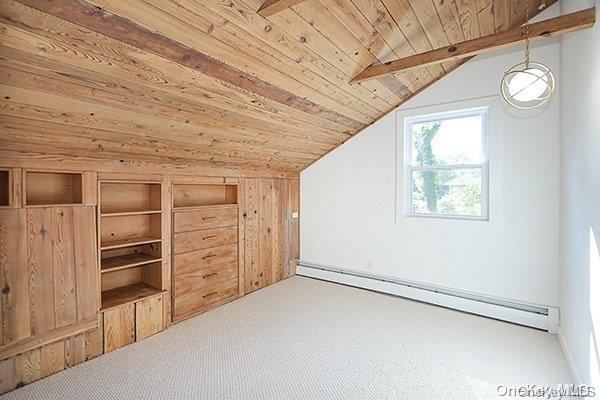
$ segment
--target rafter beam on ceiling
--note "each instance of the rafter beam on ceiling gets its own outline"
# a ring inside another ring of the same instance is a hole
[[[266,17],[279,12],[289,7],[291,7],[307,0],[267,0],[260,8],[257,12],[263,17]]]
[[[448,46],[378,65],[368,67],[352,79],[349,83],[358,83],[399,72],[419,67],[460,59],[509,47],[523,43],[527,35],[527,27],[521,26],[509,30]],[[529,25],[530,37],[532,41],[555,36],[592,27],[596,19],[596,12],[594,7]]]

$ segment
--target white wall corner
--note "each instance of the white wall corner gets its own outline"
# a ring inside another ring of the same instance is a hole
[[[566,340],[567,340],[563,329],[562,327],[558,330],[558,334],[557,334],[559,341],[561,347],[566,360],[569,371],[574,384],[577,385],[583,385],[584,383],[578,373],[575,367],[575,363],[568,346]]]
[[[551,333],[555,334],[559,334],[560,332],[560,311],[558,307],[554,307],[550,306],[548,308],[548,331]]]

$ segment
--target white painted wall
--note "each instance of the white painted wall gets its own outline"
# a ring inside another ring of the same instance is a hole
[[[515,113],[500,106],[496,117],[501,127],[490,133],[493,137],[492,160],[490,165],[491,183],[491,222],[423,220],[395,220],[396,192],[395,137],[396,133],[395,112],[389,115],[301,173],[301,260],[366,271],[368,259],[375,259],[374,273],[514,300],[558,306],[559,221],[559,98],[555,97],[547,107],[535,113]],[[498,95],[500,81],[505,70],[523,59],[520,51],[474,60],[442,80],[404,105],[401,110],[432,106],[450,102]],[[559,79],[559,45],[555,41],[534,49],[533,56],[551,67]],[[556,7],[546,12],[546,18],[559,11]]]
[[[600,255],[598,250],[600,246],[600,27],[598,23],[593,29],[569,35],[561,39],[561,73],[565,77],[561,84],[561,194],[560,281],[561,337],[575,379],[580,382],[600,384],[600,350]],[[594,0],[561,1],[561,12],[565,13],[593,6]]]

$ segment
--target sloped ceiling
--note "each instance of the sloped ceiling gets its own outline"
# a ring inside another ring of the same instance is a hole
[[[102,157],[132,157],[190,162],[231,163],[300,171],[459,65],[451,63],[427,67],[351,86],[347,81],[368,66],[508,29],[525,22],[525,2],[521,0],[309,0],[264,19],[256,13],[264,0],[2,0],[0,6],[1,118],[0,149]],[[556,3],[552,1],[532,0],[531,9],[536,11],[541,3]]]

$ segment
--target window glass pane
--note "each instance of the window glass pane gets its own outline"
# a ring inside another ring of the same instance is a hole
[[[472,168],[470,169],[440,169],[412,172],[412,212],[423,214],[440,214],[470,216],[482,216],[483,195],[482,190],[482,168]]]
[[[412,154],[412,165],[427,166],[465,164],[478,164],[483,162],[482,145],[482,133],[483,123],[482,116],[478,115],[437,121],[411,124]]]

